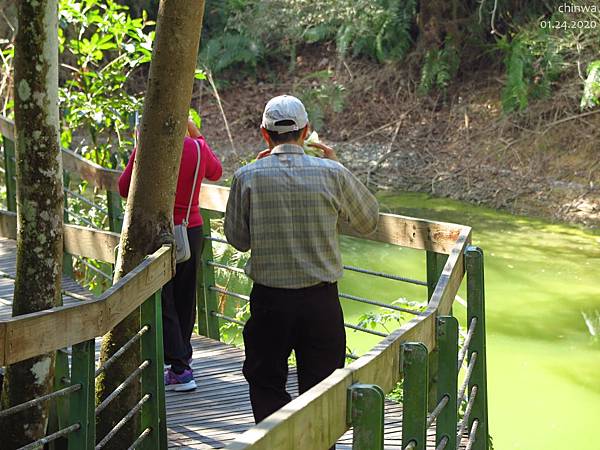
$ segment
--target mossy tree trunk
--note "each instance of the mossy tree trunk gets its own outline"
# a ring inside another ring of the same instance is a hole
[[[155,251],[165,242],[172,242],[173,211],[177,178],[191,97],[204,9],[204,1],[192,0],[164,0],[160,3],[157,20],[157,31],[150,71],[142,121],[140,142],[135,161],[115,271],[115,282],[138,265],[145,256]],[[103,400],[140,364],[139,347],[131,351],[97,380],[97,401]],[[102,438],[123,417],[140,398],[139,386],[135,385],[125,391],[106,408],[99,419],[97,437]],[[140,329],[139,312],[134,312],[104,337],[101,350],[101,362],[106,361]],[[132,421],[119,435],[111,440],[106,448],[120,449],[125,448],[136,438],[139,431]]]
[[[18,3],[18,28],[15,50],[15,106],[17,173],[17,273],[14,292],[13,317],[50,308],[61,303],[61,285],[63,238],[63,186],[59,136],[58,101],[58,65],[57,0],[23,0]],[[54,352],[8,366],[2,394],[2,408],[8,408],[50,392],[53,386],[54,366]],[[2,448],[17,448],[36,440],[45,434],[48,418],[48,404],[42,404],[0,421],[2,433]]]

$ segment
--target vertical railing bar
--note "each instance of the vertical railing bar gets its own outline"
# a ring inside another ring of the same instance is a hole
[[[403,383],[403,417],[402,438],[403,448],[412,441],[415,443],[414,450],[425,450],[426,446],[426,429],[428,398],[428,351],[426,346],[421,343],[404,343],[402,346],[402,356],[404,380]]]
[[[484,265],[483,258],[483,252],[479,247],[469,246],[465,253],[465,266],[467,274],[467,321],[476,319],[477,325],[469,344],[468,353],[477,355],[477,361],[469,381],[469,392],[476,388],[477,396],[473,404],[468,426],[472,427],[474,421],[477,420],[477,438],[472,446],[473,450],[489,450],[489,438],[487,392],[486,332],[485,319]]]
[[[456,361],[458,350],[458,341],[459,329],[458,320],[452,316],[440,316],[437,320],[436,328],[437,346],[439,350],[439,366],[438,399],[448,397],[448,403],[445,408],[441,411],[436,423],[436,442],[439,446],[445,441],[449,448],[454,448],[456,441],[457,399],[458,370],[456,366]]]

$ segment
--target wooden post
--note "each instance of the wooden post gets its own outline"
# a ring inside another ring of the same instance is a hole
[[[141,337],[141,361],[150,360],[150,366],[142,372],[142,396],[149,392],[151,396],[150,401],[146,402],[142,408],[141,415],[141,432],[150,427],[151,433],[143,442],[141,448],[151,450],[162,450],[167,448],[165,397],[163,370],[164,361],[162,331],[161,295],[159,290],[141,305],[141,326],[148,326],[149,330]]]
[[[4,153],[5,180],[7,195],[7,208],[9,211],[16,212],[16,171],[15,148],[15,143],[3,135]]]
[[[402,361],[404,378],[403,383],[403,409],[402,448],[404,448],[412,442],[414,442],[413,450],[425,450],[426,446],[427,397],[428,395],[428,353],[427,348],[424,344],[412,342],[413,343],[406,343],[402,345]]]
[[[209,213],[202,211],[203,223],[203,231],[204,239],[199,268],[197,290],[197,299],[198,329],[200,334],[216,340],[220,340],[219,325],[218,318],[211,314],[217,311],[218,307],[218,302],[216,292],[208,288],[215,285],[215,272],[214,267],[209,265],[207,261],[213,261],[212,241],[206,238],[211,236],[211,225]]]
[[[465,265],[467,272],[467,323],[471,323],[472,318],[476,318],[477,322],[468,350],[469,357],[474,351],[478,355],[469,384],[468,392],[477,385],[477,394],[469,420],[468,429],[469,431],[474,421],[478,420],[477,434],[472,450],[488,450],[489,446],[488,423],[487,386],[485,318],[484,279],[483,252],[479,247],[469,246],[465,253]]]
[[[373,450],[383,450],[384,446],[384,392],[379,386],[370,384],[354,384],[348,388],[348,400],[347,421],[353,428],[353,441],[352,450],[358,450],[366,449]]]
[[[79,423],[81,428],[69,435],[68,450],[93,450],[95,447],[95,426],[96,422],[95,411],[95,339],[90,339],[79,344],[73,345],[72,357],[71,384],[81,384],[81,389],[75,392],[70,395],[70,405],[69,412],[71,424]]]
[[[428,303],[431,298],[448,257],[447,255],[426,251],[426,257],[427,279]],[[437,345],[429,355],[429,393],[428,397],[429,401],[428,410],[431,411],[436,407],[438,396],[436,390],[437,383],[439,378],[438,371],[438,365],[439,353]]]
[[[456,449],[457,408],[458,370],[457,364],[458,354],[458,323],[457,319],[451,316],[442,316],[437,318],[437,325],[436,329],[439,354],[438,377],[439,375],[437,403],[439,403],[446,396],[448,396],[448,402],[437,418],[436,427],[436,445],[440,445],[441,441],[444,437],[448,440],[445,448],[452,449]]]

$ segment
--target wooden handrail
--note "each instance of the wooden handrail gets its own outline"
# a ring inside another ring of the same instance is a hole
[[[98,188],[116,192],[118,191],[118,181],[121,171],[103,167],[78,155],[70,150],[62,148],[62,152],[63,168],[68,171],[77,174],[83,179]],[[13,141],[15,140],[15,123],[0,115],[0,134]]]
[[[111,330],[173,277],[171,246],[163,246],[144,260],[144,261],[96,299],[72,305],[59,307],[14,317],[0,321],[0,367],[101,336]]]
[[[342,234],[359,237],[365,239],[393,244],[414,249],[431,251],[448,255],[465,226],[455,224],[419,219],[400,215],[380,213],[376,232],[371,235],[365,236],[357,233],[343,223],[341,229]],[[230,188],[211,184],[203,183],[200,195],[200,203],[203,209],[224,213]]]
[[[99,230],[95,230],[88,228],[74,225],[64,224],[64,250],[70,254],[99,260],[104,262],[111,263],[115,263],[115,248],[118,244],[120,235],[117,233]],[[16,228],[17,222],[16,217],[16,213],[4,210],[0,210],[0,237],[16,240]]]

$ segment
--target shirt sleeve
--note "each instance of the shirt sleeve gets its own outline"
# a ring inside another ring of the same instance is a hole
[[[362,234],[367,235],[373,233],[376,229],[379,217],[379,205],[374,195],[347,169],[343,167],[342,171],[341,188],[341,209],[343,216],[354,230]]]
[[[229,243],[238,250],[244,252],[250,249],[249,209],[249,201],[248,194],[242,191],[241,183],[238,177],[234,175],[227,203],[224,224],[224,229],[225,235]]]
[[[125,169],[119,178],[118,183],[119,193],[122,197],[127,198],[131,181],[134,162],[136,153],[136,149],[134,149],[130,157]]]
[[[205,150],[202,155],[206,160],[205,178],[206,178],[210,181],[215,181],[219,180],[222,175],[222,167],[221,163],[217,157],[214,153],[212,149],[208,144],[203,138],[199,138],[200,143],[203,149]]]

